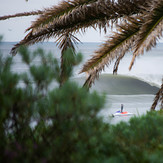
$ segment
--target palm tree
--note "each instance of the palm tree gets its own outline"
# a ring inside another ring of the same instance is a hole
[[[79,32],[85,33],[86,29],[90,27],[95,28],[106,31],[113,26],[116,27],[116,32],[108,38],[108,39],[105,43],[101,45],[101,48],[97,50],[92,58],[88,61],[84,65],[81,72],[87,72],[89,75],[84,85],[89,88],[95,80],[99,75],[102,70],[111,63],[115,61],[113,72],[115,74],[117,73],[119,64],[120,62],[128,51],[132,51],[133,55],[129,68],[131,70],[137,56],[143,54],[145,50],[148,51],[153,47],[156,46],[157,40],[162,37],[163,23],[163,0],[94,0],[68,0],[62,2],[58,5],[44,10],[45,11],[40,11],[39,16],[26,31],[28,33],[24,39],[22,40],[12,48],[11,52],[14,56],[17,52],[17,49],[22,45],[31,45],[44,40],[52,37],[56,38],[60,38],[59,41],[61,44],[60,48],[64,50],[69,47],[74,47],[72,42],[78,40],[74,35]],[[154,103],[150,109],[154,109],[160,99],[162,105],[163,105],[163,84],[156,96]],[[1,20],[4,17],[0,17]]]

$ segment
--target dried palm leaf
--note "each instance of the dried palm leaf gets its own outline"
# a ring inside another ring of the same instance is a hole
[[[42,29],[43,27],[47,27],[53,23],[54,23],[57,18],[61,17],[66,14],[67,14],[73,10],[73,9],[78,7],[82,5],[88,4],[94,2],[98,1],[96,0],[69,0],[65,1],[59,2],[61,3],[50,8],[44,10],[43,14],[37,19],[32,24],[26,31],[30,30],[31,28],[34,32],[35,31]]]
[[[62,33],[73,32],[78,32],[80,29],[84,31],[86,28],[90,27],[90,26],[95,28],[99,27],[100,28],[104,28],[106,24],[107,26],[109,20],[115,20],[126,15],[128,16],[132,14],[138,13],[139,9],[140,11],[139,3],[142,3],[142,1],[138,0],[121,0],[121,2],[127,2],[125,3],[121,3],[122,5],[121,6],[116,2],[109,0],[104,1],[100,0],[96,2],[90,3],[89,5],[85,5],[85,4],[73,9],[72,11],[56,19],[55,20],[52,25],[48,25],[42,29],[37,31],[37,30],[33,32],[31,31],[22,41],[15,45],[11,52],[16,55],[17,48],[21,45],[28,45],[43,41],[52,37],[60,36]],[[133,2],[137,2],[138,4],[136,4]],[[143,2],[144,5],[144,0]]]
[[[62,35],[57,39],[57,44],[61,50],[61,67],[60,82],[60,86],[64,85],[63,84],[67,79],[68,78],[65,70],[66,69],[65,66],[65,61],[64,57],[65,53],[64,52],[69,48],[70,48],[75,52],[75,49],[74,45],[78,43],[79,41],[80,43],[80,40],[70,33],[66,33]],[[74,56],[75,54],[74,52]]]
[[[84,65],[82,70],[80,71],[83,72],[88,72],[90,75],[87,80],[85,84],[86,86],[86,83],[90,85],[88,86],[91,86],[91,83],[95,81],[93,80],[100,75],[99,74],[103,69],[104,71],[104,67],[110,65],[110,64],[114,59],[118,58],[118,59],[122,58],[125,54],[132,46],[133,43],[135,39],[136,34],[139,32],[141,21],[136,19],[130,18],[129,23],[124,24],[120,26],[119,27],[119,33],[116,32],[110,39],[103,44],[99,50],[95,52],[96,54]]]
[[[133,42],[135,37],[134,38],[135,34],[139,31],[140,23],[140,21],[138,21],[135,19],[130,19],[130,23],[122,24],[124,25],[119,25],[119,33],[117,32],[115,32],[113,36],[107,41],[102,45],[100,49],[96,51],[94,56],[86,63],[81,71],[81,72],[85,72],[90,71],[95,69],[99,69],[102,70],[104,66],[108,64],[108,62],[112,61],[113,60],[117,57],[127,52],[131,46]]]
[[[162,79],[162,84],[160,89],[159,90],[156,95],[153,103],[151,107],[151,110],[155,110],[156,106],[160,100],[161,102],[161,109],[163,109],[163,81]]]
[[[143,22],[141,29],[140,27],[140,31],[139,35],[136,40],[135,49],[131,63],[129,69],[131,69],[137,56],[144,53],[144,50],[148,51],[153,47],[156,45],[156,41],[161,37],[162,37],[163,27],[163,0],[152,0],[154,1],[150,1],[149,6],[145,12],[144,10],[144,24]]]
[[[117,59],[114,65],[113,72],[113,74],[117,74],[118,69],[120,62],[125,55],[125,53],[124,53],[120,55]]]
[[[99,77],[98,75],[97,77],[98,73],[93,73],[91,72],[85,82],[83,86],[84,87],[88,89],[91,88],[92,84],[94,83],[95,79]]]
[[[78,43],[79,42],[81,41],[76,37],[70,33],[64,33],[66,34],[62,34],[57,40],[56,39],[57,45],[61,50],[61,54],[62,53],[69,48],[73,49],[74,51],[75,49],[74,45]]]

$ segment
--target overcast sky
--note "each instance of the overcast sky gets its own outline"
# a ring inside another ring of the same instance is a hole
[[[50,7],[55,4],[58,4],[60,0],[28,0],[28,2],[27,2],[24,0],[0,0],[0,16],[12,14],[29,11],[42,10],[43,8]],[[29,17],[13,18],[6,20],[0,21],[0,35],[3,35],[3,41],[19,41],[24,38],[24,36],[27,34],[23,32],[31,25],[31,21],[35,20],[36,16],[27,16]],[[78,38],[83,42],[100,42],[105,40],[105,36],[103,33],[101,34],[93,29],[88,29],[86,33],[83,35],[77,35]],[[52,41],[54,40],[49,40]]]

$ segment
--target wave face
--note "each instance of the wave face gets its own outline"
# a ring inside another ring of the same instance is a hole
[[[97,92],[103,93],[103,92],[109,95],[132,95],[149,94],[156,94],[158,91],[159,90],[158,87],[154,86],[152,86],[149,84],[136,78],[122,75],[121,75],[103,74],[101,75],[100,75],[99,79],[94,82],[96,83],[92,86],[91,91],[94,90],[99,91]],[[82,85],[83,84],[85,79],[84,77],[79,77],[81,78],[74,78],[74,80],[78,82],[78,83]]]

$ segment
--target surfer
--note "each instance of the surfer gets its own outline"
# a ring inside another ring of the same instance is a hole
[[[123,111],[123,104],[121,104],[121,114]]]

